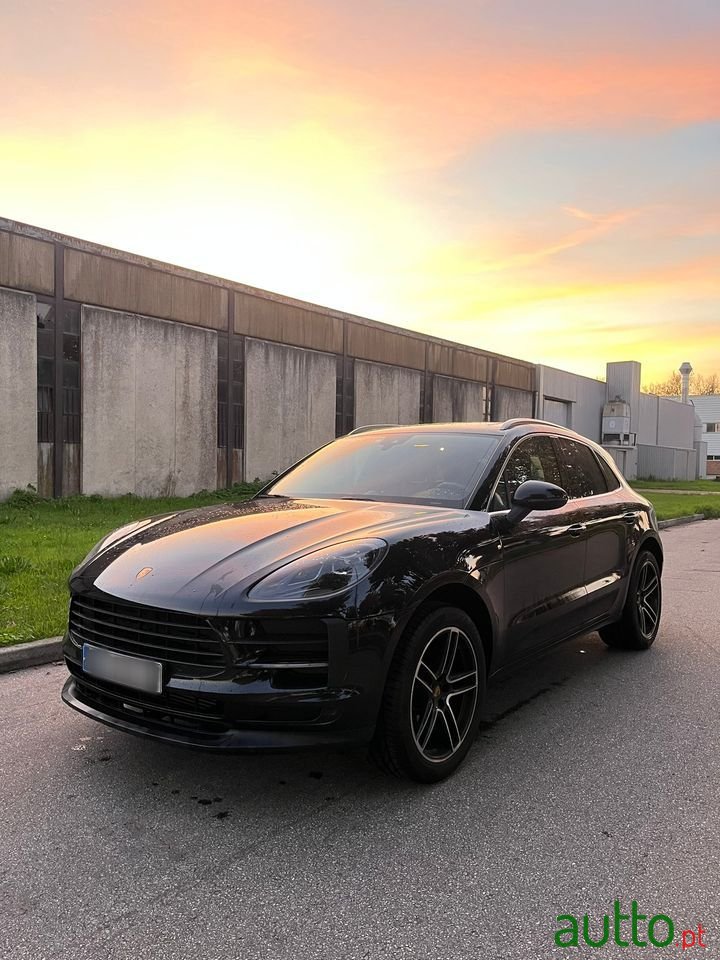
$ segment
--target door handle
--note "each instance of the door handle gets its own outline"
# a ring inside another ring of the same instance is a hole
[[[578,537],[582,536],[586,532],[586,528],[585,524],[579,523],[572,525],[568,527],[568,531],[570,535],[574,537]]]
[[[632,525],[637,521],[639,514],[636,512],[629,512],[624,514],[622,518],[625,523]]]

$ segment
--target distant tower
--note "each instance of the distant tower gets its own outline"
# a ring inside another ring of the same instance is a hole
[[[685,404],[689,403],[689,381],[693,368],[689,362],[684,362],[679,369],[681,376],[681,402]]]

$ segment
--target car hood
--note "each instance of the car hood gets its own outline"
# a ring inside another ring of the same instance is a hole
[[[224,504],[150,519],[129,530],[122,528],[117,539],[105,543],[100,551],[76,570],[71,581],[72,589],[93,588],[122,599],[175,610],[208,613],[231,612],[246,590],[258,578],[291,559],[335,542],[366,537],[411,536],[414,527],[424,531],[430,526],[446,527],[468,515],[466,511],[415,505],[344,500],[259,499],[240,504]]]

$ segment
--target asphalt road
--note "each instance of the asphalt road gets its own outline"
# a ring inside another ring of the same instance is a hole
[[[643,914],[668,914],[680,929],[703,925],[709,949],[690,951],[706,959],[720,955],[720,520],[666,530],[665,612],[660,636],[651,652],[639,655],[608,651],[595,634],[566,645],[491,692],[486,725],[464,768],[448,782],[428,789],[383,778],[361,755],[332,753],[270,758],[209,757],[148,743],[99,726],[64,707],[58,697],[65,669],[40,667],[0,677],[0,955],[4,960],[166,958],[301,960],[305,958],[495,958],[529,960],[569,954],[553,945],[558,914],[590,915],[595,933],[617,897],[627,909],[634,898]],[[608,946],[599,951],[581,948],[584,956],[652,956],[658,951]]]

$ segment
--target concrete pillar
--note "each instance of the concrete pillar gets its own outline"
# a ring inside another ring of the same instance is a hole
[[[202,489],[214,489],[216,482],[217,378],[217,332],[208,329],[96,308],[82,307],[83,454],[82,492],[118,496],[129,492],[144,496],[187,495]]]
[[[0,288],[0,500],[5,499],[13,490],[31,485],[37,487],[37,363],[36,300],[33,295]]]

